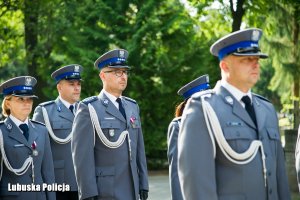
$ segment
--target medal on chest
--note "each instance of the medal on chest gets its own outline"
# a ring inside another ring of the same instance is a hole
[[[136,124],[136,117],[135,116],[131,116],[130,121],[130,125],[131,123],[132,128],[136,128],[137,127]]]
[[[109,133],[110,137],[113,137],[115,134],[114,129],[109,129]]]
[[[31,146],[32,150],[32,155],[34,156],[38,156],[37,145],[35,141],[34,141]]]

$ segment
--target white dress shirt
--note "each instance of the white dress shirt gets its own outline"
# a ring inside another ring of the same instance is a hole
[[[23,134],[23,132],[19,127],[19,125],[26,123],[28,126],[28,117],[26,118],[24,122],[18,119],[11,114],[10,113],[9,117],[21,131]]]
[[[117,101],[116,102],[117,99],[118,98],[113,95],[109,93],[105,90],[103,89],[104,94],[106,95],[111,102],[115,105],[117,109],[119,109],[119,105]],[[123,96],[118,97],[120,98]]]
[[[234,86],[230,84],[226,81],[225,80],[221,80],[221,86],[222,86],[226,89],[233,95],[236,100],[240,102],[243,107],[245,108],[245,105],[243,101],[241,101],[242,97],[247,95],[248,96],[250,97],[252,103],[252,97],[251,90],[250,90],[246,93],[245,93],[241,91],[237,88]]]

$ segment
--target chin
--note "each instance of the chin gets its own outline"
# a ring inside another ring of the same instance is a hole
[[[120,87],[120,90],[123,91],[126,89],[126,85],[124,85]]]
[[[74,100],[72,101],[76,102],[80,100],[80,97],[77,97],[72,99]]]

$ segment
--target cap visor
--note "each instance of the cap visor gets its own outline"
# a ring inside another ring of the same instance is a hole
[[[12,94],[12,96],[21,97],[35,98],[37,98],[39,97],[35,95],[21,94]]]
[[[60,79],[63,80],[77,80],[82,81],[82,79],[80,78],[66,78],[64,79]]]
[[[232,55],[239,56],[258,56],[263,59],[268,58],[268,55],[267,54],[259,53],[232,53]]]
[[[106,67],[113,68],[126,68],[130,69],[130,67],[128,66],[120,65],[116,65],[110,66],[110,65]]]

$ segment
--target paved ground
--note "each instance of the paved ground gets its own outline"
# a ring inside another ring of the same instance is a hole
[[[167,172],[150,172],[149,175],[149,187],[150,193],[149,191],[149,196],[148,200],[171,200],[170,194],[170,190],[168,176]],[[300,200],[300,197],[298,191],[290,194],[292,194],[292,200]]]
[[[149,181],[149,187],[150,193],[149,191],[149,196],[148,200],[171,200],[170,193],[170,188],[169,183],[168,176],[167,172],[160,173],[150,172]]]

